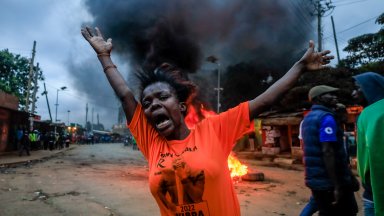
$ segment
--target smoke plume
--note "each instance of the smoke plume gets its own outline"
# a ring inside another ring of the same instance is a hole
[[[129,68],[142,67],[146,69],[152,69],[163,62],[167,62],[175,64],[189,73],[196,73],[200,76],[211,76],[215,73],[204,72],[207,64],[206,57],[214,55],[217,59],[223,73],[227,68],[245,64],[249,64],[253,67],[242,67],[256,69],[255,73],[261,73],[260,77],[264,77],[269,74],[276,78],[282,75],[303,51],[314,32],[308,1],[278,0],[207,0],[203,1],[189,0],[176,1],[172,0],[116,0],[112,1],[96,0],[87,0],[86,4],[94,19],[92,26],[98,26],[106,38],[113,38],[114,52],[130,63]],[[213,81],[205,88],[210,88],[217,82]],[[249,80],[256,84],[261,81]],[[261,67],[264,70],[256,70]]]

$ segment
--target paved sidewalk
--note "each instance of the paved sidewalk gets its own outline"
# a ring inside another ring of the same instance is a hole
[[[49,158],[54,156],[61,152],[63,152],[72,149],[76,147],[76,144],[72,144],[69,148],[64,148],[60,150],[51,150],[53,151],[47,150],[42,150],[30,151],[30,156],[27,156],[25,152],[24,151],[22,156],[19,156],[19,154],[17,151],[13,152],[9,152],[3,153],[0,154],[0,167],[3,167],[14,166],[22,164]]]

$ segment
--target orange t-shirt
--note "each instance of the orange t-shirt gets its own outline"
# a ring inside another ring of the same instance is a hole
[[[173,140],[169,141],[157,133],[157,131],[148,123],[141,105],[137,106],[135,113],[129,127],[140,149],[148,161],[149,165],[149,178],[150,190],[156,201],[160,209],[162,215],[182,216],[186,215],[223,216],[227,215],[232,216],[240,215],[240,209],[237,196],[234,190],[227,163],[227,159],[237,139],[249,131],[250,126],[249,113],[249,105],[247,101],[218,115],[209,117],[198,123],[188,136],[183,140]]]

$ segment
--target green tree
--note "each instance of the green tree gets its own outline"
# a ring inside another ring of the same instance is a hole
[[[366,34],[353,38],[348,41],[348,45],[344,49],[344,51],[348,52],[348,56],[340,62],[340,66],[344,66],[350,68],[354,68],[368,64],[374,62],[384,62],[384,26],[376,33]],[[384,25],[384,12],[376,20],[376,24]]]
[[[296,86],[289,91],[280,102],[281,108],[286,109],[290,109],[295,110],[303,108],[310,108],[311,104],[308,99],[308,93],[310,89],[314,86],[319,85],[327,85],[339,88],[340,90],[336,92],[340,102],[346,105],[353,105],[354,101],[351,95],[354,87],[354,81],[352,77],[357,71],[344,68],[329,68],[322,71],[314,72],[308,72],[302,75],[298,82]]]
[[[29,59],[18,54],[13,54],[6,49],[0,51],[0,91],[11,94],[19,98],[19,108],[21,109],[25,107],[25,100],[27,93],[27,89],[28,83],[30,62]],[[41,69],[34,68],[34,70],[38,72],[38,80],[44,80]],[[32,81],[31,93],[35,87]],[[36,88],[38,88],[37,84]]]

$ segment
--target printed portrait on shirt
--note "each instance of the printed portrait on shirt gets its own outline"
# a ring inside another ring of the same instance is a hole
[[[159,178],[158,188],[157,191],[157,195],[166,208],[175,215],[184,215],[188,213],[191,215],[209,215],[208,207],[206,202],[204,202],[203,198],[205,182],[205,174],[203,169],[192,169],[185,160],[183,156],[172,155],[168,157],[163,157],[160,161],[157,166],[160,169],[155,173]]]

